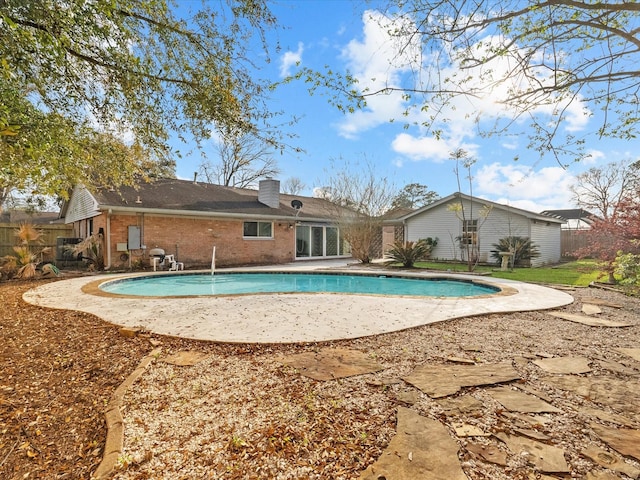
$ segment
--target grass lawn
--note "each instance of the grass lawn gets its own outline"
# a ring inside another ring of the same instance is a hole
[[[588,286],[591,281],[603,281],[603,277],[595,262],[589,259],[565,263],[551,267],[517,268],[512,271],[500,271],[499,267],[493,266],[478,266],[473,272],[478,273],[491,273],[492,277],[509,279],[532,283],[545,283],[578,286]],[[458,272],[462,273],[467,272],[467,263],[435,262],[417,262],[414,267],[426,269]]]

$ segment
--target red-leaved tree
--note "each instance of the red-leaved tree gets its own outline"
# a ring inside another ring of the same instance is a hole
[[[614,274],[614,262],[619,252],[640,254],[640,199],[636,196],[630,196],[619,201],[612,215],[605,219],[596,220],[589,231],[584,233],[588,238],[586,246],[577,252],[579,256],[583,258],[587,257],[594,258],[600,261],[604,272],[608,274],[610,283],[615,283]]]

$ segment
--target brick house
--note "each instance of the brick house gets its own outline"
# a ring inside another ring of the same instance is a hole
[[[216,266],[287,263],[297,260],[344,257],[350,257],[349,245],[341,238],[339,228],[331,222],[331,212],[336,206],[324,199],[280,194],[278,180],[268,179],[261,181],[258,190],[228,187],[200,182],[174,179],[157,179],[150,182],[141,182],[135,187],[123,187],[117,191],[105,189],[90,191],[82,186],[76,187],[60,213],[66,224],[73,224],[73,235],[81,239],[101,232],[104,244],[105,268],[127,267],[136,263],[150,265],[150,249],[162,249],[168,255],[173,255],[188,268],[207,267],[211,265],[213,247],[216,246]]]

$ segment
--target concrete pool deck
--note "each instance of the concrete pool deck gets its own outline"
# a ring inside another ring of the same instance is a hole
[[[572,296],[556,289],[502,279],[472,275],[426,272],[413,272],[409,275],[425,278],[451,277],[479,281],[500,287],[504,291],[500,294],[471,298],[430,298],[334,294],[266,294],[214,297],[161,298],[157,297],[122,297],[94,293],[96,284],[121,278],[151,274],[109,274],[80,277],[45,284],[28,291],[23,296],[24,300],[32,304],[50,308],[76,310],[93,314],[111,323],[125,327],[140,327],[157,334],[220,342],[247,343],[303,343],[355,338],[397,331],[455,318],[493,313],[504,313],[557,308],[574,302]],[[268,270],[273,271],[346,271],[350,273],[376,273],[391,275],[388,270],[348,266],[345,261],[337,262],[298,262],[286,265],[237,269],[219,269],[226,271]]]

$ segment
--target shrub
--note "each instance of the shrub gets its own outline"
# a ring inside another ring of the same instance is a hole
[[[436,247],[438,243],[438,239],[437,237],[433,238],[431,237],[429,237],[425,239],[421,239],[425,242],[430,246],[431,250]]]
[[[620,276],[620,283],[624,285],[640,285],[640,255],[618,251],[617,256],[614,263],[615,273]]]
[[[15,254],[3,257],[0,262],[0,273],[9,278],[13,277],[29,279],[35,277],[37,272],[37,266],[43,261],[43,255],[50,251],[49,247],[42,246],[42,232],[38,230],[32,225],[28,223],[24,223],[14,232],[19,244],[13,247]]]
[[[408,268],[413,267],[414,263],[418,261],[427,259],[430,255],[434,245],[433,242],[429,243],[424,238],[415,242],[409,241],[405,242],[397,241],[393,244],[391,249],[387,252],[387,256],[395,261],[403,264],[403,266]]]
[[[90,270],[104,270],[104,260],[102,252],[103,250],[103,235],[99,233],[98,234],[94,234],[86,238],[79,243],[74,245],[68,245],[67,250],[74,255],[81,254],[81,258],[88,264]]]
[[[528,264],[531,259],[539,257],[540,253],[538,247],[531,241],[529,237],[510,236],[500,239],[498,243],[491,245],[496,249],[492,251],[491,255],[499,266],[503,258],[498,253],[507,251],[515,253],[512,261],[512,266],[518,266]]]

